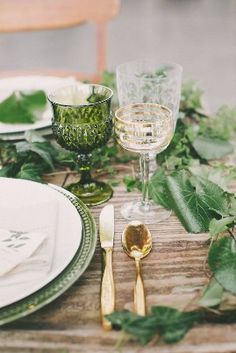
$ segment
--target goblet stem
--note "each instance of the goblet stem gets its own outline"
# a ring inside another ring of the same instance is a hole
[[[92,155],[90,154],[81,154],[79,155],[78,156],[79,170],[81,175],[79,183],[83,185],[86,184],[90,183],[92,181],[91,172],[90,174],[91,167],[91,163]]]
[[[78,157],[79,166],[79,170],[81,174],[81,177],[79,182],[71,184],[67,187],[68,190],[78,197],[89,206],[93,206],[98,205],[110,199],[113,193],[112,189],[108,184],[92,179],[90,172],[91,166],[91,160],[92,154],[80,154]]]
[[[141,154],[140,157],[139,162],[140,160],[140,166],[142,185],[142,206],[144,210],[145,211],[149,211],[150,207],[149,188],[149,166],[150,156],[147,152],[146,154]]]

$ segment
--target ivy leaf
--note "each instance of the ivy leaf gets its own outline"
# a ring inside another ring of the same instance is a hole
[[[17,156],[15,145],[9,142],[5,142],[0,140],[0,157],[1,165],[3,166],[16,160],[16,154]]]
[[[216,184],[220,187],[225,191],[228,191],[228,187],[231,181],[235,179],[236,173],[235,168],[233,167],[228,167],[220,165],[212,167],[213,166],[199,164],[198,165],[194,165],[189,167],[188,168],[193,175],[203,178],[212,182]]]
[[[207,160],[212,160],[221,158],[233,152],[233,146],[228,142],[223,140],[211,138],[203,136],[198,136],[193,142],[192,144],[194,148],[200,157]]]
[[[42,159],[53,171],[54,167],[53,162],[50,152],[52,152],[52,145],[51,147],[50,143],[44,142],[35,142],[31,143],[27,142],[20,142],[16,144],[16,149],[18,153],[22,154],[26,153],[30,151],[35,153],[42,158]]]
[[[167,177],[167,185],[169,198],[168,199],[169,208],[173,210],[187,231],[195,233],[204,232],[208,231],[210,222],[212,218],[217,218],[217,215],[226,215],[228,211],[228,207],[226,197],[226,193],[219,187],[215,184],[199,178],[190,178],[189,174],[185,171],[181,171],[177,173]]]
[[[45,93],[42,91],[37,91],[30,93],[32,94],[27,94],[21,91],[15,91],[10,96],[0,103],[0,121],[6,123],[10,123],[15,124],[13,123],[27,124],[34,123],[39,116],[40,112],[44,110],[47,102]]]
[[[114,311],[113,313],[106,316],[108,320],[112,323],[113,326],[119,328],[127,324],[128,325],[137,319],[139,316],[127,310],[123,310],[125,311]]]
[[[223,296],[224,290],[222,286],[216,281],[214,277],[213,277],[208,284],[204,290],[202,295],[199,301],[198,300],[198,305],[204,307],[212,307],[216,306],[220,304]]]
[[[21,95],[22,102],[24,106],[28,106],[26,107],[31,110],[35,108],[44,108],[47,102],[47,98],[44,91],[40,90],[38,90],[30,93],[26,93],[23,91],[19,91],[20,97]]]
[[[10,164],[3,166],[5,167],[0,168],[0,177],[15,177],[16,173],[18,172],[18,168],[17,164],[12,163]]]
[[[126,187],[126,191],[128,192],[132,192],[136,187],[136,179],[131,176],[125,176],[123,179],[123,181]]]
[[[156,324],[157,326],[156,318],[150,315],[144,316],[140,316],[136,314],[132,313],[128,311],[123,311],[119,312],[114,312],[111,314],[106,316],[108,320],[112,323],[113,326],[126,332],[136,337],[140,343],[144,345],[151,341],[153,337],[157,334],[157,329]]]
[[[230,197],[230,201],[229,214],[235,216],[236,216],[236,199],[235,195],[232,195],[231,199]]]
[[[188,80],[183,83],[181,93],[180,111],[187,111],[191,109],[194,110],[198,109],[202,109],[202,98],[203,92],[198,86],[196,81],[194,80]]]
[[[54,156],[55,164],[59,166],[67,166],[71,168],[71,169],[75,169],[75,168],[77,165],[77,157],[76,153],[69,151],[64,150],[66,149],[58,148],[57,150],[57,154]]]
[[[40,181],[43,174],[49,172],[56,167],[68,166],[73,169],[75,169],[77,165],[77,157],[75,153],[67,151],[55,143],[43,140],[38,136],[34,134],[31,134],[26,136],[31,142],[23,141],[25,142],[15,142],[13,152],[9,144],[1,144],[5,147],[0,150],[0,157],[2,161],[2,167],[0,170],[0,176],[30,179]]]
[[[177,169],[182,169],[189,165],[190,161],[194,158],[194,154],[197,155],[191,144],[189,140],[188,133],[189,128],[182,119],[178,119],[176,126],[176,131],[174,136],[170,144],[165,151],[157,155],[157,160],[158,164],[165,168],[167,170],[173,171]]]
[[[201,124],[201,130],[203,134],[203,135],[207,135],[212,137],[216,137],[221,139],[226,140],[234,139],[236,131],[236,107],[229,107],[225,105],[221,106],[223,107],[220,107],[215,116],[205,122],[205,124]]]
[[[202,317],[202,313],[193,311],[189,312],[182,312],[174,308],[162,306],[157,306],[152,308],[152,312],[157,319],[159,330],[163,338],[166,343],[174,343],[182,339],[188,331],[191,329],[195,322],[198,322]]]
[[[106,86],[114,90],[116,90],[116,74],[114,72],[104,71],[103,71],[101,80],[102,82],[101,84]]]
[[[46,164],[53,170],[54,170],[54,166],[52,158],[50,152],[51,152],[51,148],[50,144],[46,143],[36,142],[31,144],[31,151],[39,155]]]
[[[137,315],[136,319],[134,319],[127,324],[127,323],[123,326],[123,330],[132,335],[136,337],[141,344],[144,345],[148,343],[154,338],[157,333],[157,329],[156,324],[157,326],[156,318],[152,316],[145,316],[147,317],[139,316]]]
[[[232,311],[236,309],[236,296],[229,292],[224,291],[223,297],[220,304],[219,309],[221,311],[226,311],[232,315],[233,317],[233,315]]]
[[[150,181],[149,190],[150,197],[152,198],[154,202],[161,205],[167,209],[171,208],[170,207],[170,201],[168,200],[169,196],[167,190],[167,180],[165,175],[163,169],[158,169],[153,175]]]
[[[126,190],[127,192],[131,192],[136,189],[136,188],[140,190],[142,187],[140,180],[137,179],[132,177],[133,176],[125,176],[123,179],[123,181],[126,186]]]
[[[214,236],[227,230],[229,225],[233,224],[236,220],[236,216],[228,216],[230,217],[226,217],[219,219],[217,219],[213,218],[210,222],[209,227],[209,231],[211,236]]]
[[[224,237],[214,242],[209,251],[208,258],[208,263],[210,268],[213,273],[216,280],[227,290],[235,294],[236,294],[236,244],[235,240],[229,237]]]
[[[191,312],[181,312],[174,308],[162,306],[156,306],[151,308],[151,313],[143,317],[127,311],[119,312],[114,312],[106,317],[112,324],[137,338],[143,345],[149,343],[158,333],[166,343],[174,343],[182,339],[189,329],[191,329],[194,324],[202,319],[202,313],[193,311]]]
[[[42,180],[41,179],[42,174],[40,171],[39,167],[32,163],[28,163],[30,164],[23,164],[20,169],[16,176],[16,178],[31,180],[38,181],[38,182]]]

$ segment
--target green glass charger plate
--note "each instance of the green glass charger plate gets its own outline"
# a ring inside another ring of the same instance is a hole
[[[0,326],[30,314],[48,304],[57,298],[76,282],[86,269],[90,263],[96,248],[97,237],[96,224],[88,208],[79,199],[69,192],[62,188],[54,185],[48,185],[67,197],[77,210],[81,217],[82,225],[82,238],[81,243],[75,255],[67,267],[54,279],[49,283],[37,291],[23,299],[0,309]]]

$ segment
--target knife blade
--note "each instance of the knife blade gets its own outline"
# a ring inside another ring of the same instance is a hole
[[[103,248],[111,248],[113,247],[114,229],[114,206],[112,205],[106,205],[102,210],[100,214],[99,226],[99,230],[101,246]]]
[[[114,311],[115,305],[115,291],[113,274],[112,263],[113,242],[114,236],[114,205],[107,205],[102,209],[99,220],[99,233],[100,237],[101,247],[105,253],[104,269],[102,278],[101,289],[101,309],[102,325],[105,330],[111,330],[112,326],[110,322],[104,316],[110,314]]]

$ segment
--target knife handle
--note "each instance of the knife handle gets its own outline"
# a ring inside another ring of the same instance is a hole
[[[110,314],[114,311],[115,303],[115,291],[113,275],[112,264],[112,248],[105,248],[105,266],[103,275],[102,279],[101,290],[101,307],[102,323],[104,330],[108,330],[107,331],[112,329],[112,325],[111,324],[104,316]]]

